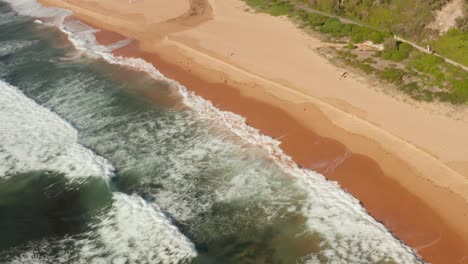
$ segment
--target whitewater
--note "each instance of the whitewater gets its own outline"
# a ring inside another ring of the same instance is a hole
[[[69,11],[53,8],[46,8],[31,0],[20,0],[1,6],[0,26],[5,34],[0,34],[0,167],[1,186],[17,186],[18,191],[43,187],[38,193],[62,182],[64,187],[51,197],[40,196],[47,204],[58,201],[76,201],[67,194],[71,189],[80,205],[72,216],[80,218],[80,230],[71,230],[65,222],[65,231],[44,232],[39,236],[19,239],[17,244],[0,244],[0,261],[8,263],[421,263],[415,252],[395,238],[385,227],[370,216],[355,198],[318,173],[300,168],[279,149],[279,142],[248,126],[241,116],[219,110],[210,103],[162,74],[152,65],[138,58],[123,58],[112,55],[112,51],[131,42],[126,40],[107,46],[99,45],[94,37],[97,30],[73,18]],[[147,100],[138,91],[152,88],[161,98],[177,92],[182,99],[163,106]],[[86,198],[88,188],[105,194],[98,205]],[[29,184],[32,176],[47,180],[45,185]],[[7,211],[23,204],[22,200],[0,207]],[[127,76],[125,83],[114,76]]]

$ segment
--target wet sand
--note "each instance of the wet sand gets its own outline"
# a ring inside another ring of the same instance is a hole
[[[266,134],[281,141],[281,148],[300,165],[322,173],[329,179],[338,181],[340,185],[361,201],[370,214],[383,223],[399,238],[412,247],[427,261],[433,263],[468,263],[468,232],[466,225],[468,219],[465,189],[466,180],[444,164],[437,157],[451,160],[450,156],[463,157],[463,148],[458,135],[466,131],[462,123],[454,125],[449,119],[435,118],[429,124],[435,123],[440,128],[427,135],[428,123],[422,122],[416,127],[414,120],[425,120],[428,114],[419,109],[408,108],[403,104],[376,93],[358,82],[341,82],[329,71],[325,61],[314,58],[317,65],[309,69],[317,72],[319,78],[303,80],[327,87],[324,91],[336,92],[334,101],[340,102],[339,110],[312,96],[310,91],[299,88],[287,81],[302,80],[299,75],[297,79],[274,80],[263,78],[266,73],[255,75],[248,68],[248,59],[237,55],[232,58],[226,58],[218,52],[214,52],[218,47],[204,48],[192,37],[207,38],[214,35],[190,35],[190,27],[203,23],[212,15],[203,13],[202,19],[183,20],[178,26],[162,24],[163,34],[141,36],[141,27],[136,31],[132,31],[132,25],[121,22],[117,27],[110,21],[103,20],[99,13],[80,10],[69,4],[63,6],[74,10],[76,16],[97,27],[115,31],[140,41],[116,51],[117,56],[141,57],[150,62],[166,76],[177,81],[206,99],[222,110],[227,110],[246,117],[248,124]],[[371,118],[372,111],[357,111],[352,107],[360,99],[374,103],[368,106],[374,110],[383,109],[387,116],[379,121],[383,125],[375,125]],[[98,33],[99,42],[107,44],[120,38],[112,32]],[[424,140],[419,143],[434,142],[422,149],[410,143],[413,136]],[[397,137],[382,128],[384,123],[389,125],[394,122],[401,122],[391,133],[397,133]],[[264,61],[261,68],[275,70],[271,62]],[[215,28],[226,30],[222,16]],[[162,36],[172,30],[181,34],[166,38]],[[258,58],[253,54],[250,62],[261,63],[263,57]],[[354,92],[357,94],[347,100],[341,100]],[[392,117],[398,113],[398,117],[407,116],[407,120]],[[150,27],[151,32],[157,32],[157,27]],[[283,67],[286,74],[294,72]],[[284,33],[294,30],[287,27]],[[451,129],[450,138],[445,133]],[[250,47],[246,46],[243,52],[247,52]],[[254,21],[260,25],[265,21]],[[280,25],[284,22],[273,20]],[[214,39],[209,44],[218,43]],[[262,15],[250,15],[256,18]],[[295,56],[303,55],[299,51]],[[345,90],[336,89],[345,86]],[[426,147],[434,145],[426,151]]]
[[[361,202],[371,215],[382,223],[394,233],[397,237],[416,250],[418,254],[422,256],[424,260],[433,263],[465,263],[459,261],[466,255],[467,243],[452,229],[425,203],[410,193],[388,175],[384,174],[378,163],[374,160],[361,154],[352,153],[344,144],[330,138],[318,136],[315,132],[307,128],[287,113],[272,105],[242,95],[235,86],[224,83],[213,83],[199,77],[173,63],[163,60],[158,54],[142,52],[135,43],[114,52],[116,55],[126,57],[140,57],[154,64],[157,69],[166,76],[177,81],[198,95],[212,102],[219,109],[232,112],[245,117],[248,124],[265,134],[280,141],[282,150],[301,166],[312,169],[323,174],[330,180],[335,180]],[[316,117],[316,122],[325,126],[333,126],[319,110],[309,106],[305,106],[306,111]],[[331,170],[331,164],[345,155],[349,156]],[[98,35],[100,41],[106,42],[104,35]]]

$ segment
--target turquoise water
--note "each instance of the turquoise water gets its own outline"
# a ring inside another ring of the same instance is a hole
[[[12,1],[14,9],[0,1],[0,235],[0,263],[419,263],[412,251],[392,236],[384,227],[369,216],[356,200],[320,175],[287,163],[288,157],[277,159],[270,153],[278,152],[277,143],[245,125],[242,118],[216,109],[208,102],[192,94],[172,80],[166,79],[151,66],[140,60],[127,60],[110,56],[109,47],[98,46],[93,40],[91,28],[76,21],[63,22],[60,18],[67,12],[40,8],[30,0]]]

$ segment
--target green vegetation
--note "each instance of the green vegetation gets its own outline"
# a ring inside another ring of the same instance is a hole
[[[367,40],[371,40],[375,43],[383,43],[384,39],[392,36],[391,32],[383,32],[358,25],[342,23],[339,19],[333,18],[319,14],[309,13],[303,10],[296,10],[291,2],[286,0],[245,0],[247,4],[259,11],[267,13],[276,16],[286,15],[295,17],[302,23],[302,27],[309,27],[319,32],[324,33],[336,38],[346,37],[353,43],[359,43]]]
[[[283,0],[246,0],[246,3],[251,6],[262,12],[268,13],[274,16],[279,16],[291,14],[291,13],[294,9],[294,6],[289,2],[291,1]]]
[[[407,64],[410,66],[421,72],[428,73],[434,75],[440,75],[441,73],[439,67],[445,61],[441,58],[433,55],[423,54],[419,54],[421,55],[416,56],[410,60],[411,61]]]
[[[359,60],[352,50],[344,48],[336,51],[336,56],[347,65],[360,70],[366,74],[374,74],[382,80],[392,84],[401,91],[416,100],[425,101],[432,101],[436,99],[442,101],[454,104],[464,104],[468,103],[468,76],[464,70],[447,63],[442,58],[413,50],[411,51],[406,64],[406,71],[393,66],[389,66],[379,70],[377,63],[372,56]],[[378,57],[382,57],[383,52],[377,52]]]
[[[402,84],[403,82],[403,77],[405,74],[405,72],[401,70],[392,67],[388,67],[381,71],[380,73],[380,77],[382,77],[382,79],[391,83],[398,84]]]
[[[408,65],[421,72],[426,74],[429,77],[425,84],[432,86],[445,87],[447,88],[447,92],[439,94],[439,98],[444,101],[448,101],[454,103],[463,103],[468,102],[468,76],[464,70],[447,63],[442,59],[433,55],[421,54],[411,59]]]
[[[439,38],[438,33],[425,27],[434,19],[434,11],[441,8],[446,1],[440,0],[327,0],[245,0],[248,4],[258,10],[275,16],[284,15],[297,15],[302,22],[307,26],[319,32],[328,34],[336,38],[347,37],[353,43],[358,43],[369,39],[375,43],[382,43],[394,33],[416,41],[423,45],[429,44],[434,47],[437,53],[468,66],[468,19],[466,15],[457,20],[457,29],[451,30]],[[294,2],[331,14],[349,18],[381,30],[377,30],[366,27],[342,23],[338,19],[294,9]],[[400,61],[407,58],[408,53],[391,50],[384,55],[387,60]],[[425,40],[436,38],[432,41]]]
[[[410,54],[413,49],[412,46],[406,43],[403,43],[392,38],[393,39],[388,39],[384,44],[384,48],[385,48],[381,56],[383,59],[395,61],[395,62],[399,62],[403,60],[408,58]]]
[[[457,19],[456,21],[457,25],[457,29],[465,33],[468,33],[468,15],[466,15],[462,17]]]
[[[437,53],[455,61],[457,61],[465,65],[468,65],[468,33],[462,31],[458,29],[451,29],[437,40],[431,42],[431,44],[437,52]]]
[[[365,27],[357,25],[351,24],[346,24],[335,18],[331,18],[320,14],[311,13],[301,10],[296,12],[297,19],[303,23],[302,27],[309,27],[319,32],[323,33],[328,34],[336,38],[340,38],[345,37],[349,39],[353,43],[359,43],[367,40],[371,40],[375,43],[382,43],[384,39],[392,36],[390,32],[383,32]]]
[[[452,29],[441,37],[437,31],[428,29],[427,26],[434,18],[434,11],[442,8],[447,1],[443,0],[338,0],[293,0],[293,1],[330,14],[348,18],[385,31],[389,31],[417,42],[424,46],[428,44],[434,47],[437,53],[467,66],[468,66],[468,24],[468,5],[465,4],[465,15],[457,19],[457,29]],[[393,58],[399,60],[402,54],[387,54],[388,58]],[[367,38],[377,43],[382,43],[369,38]],[[430,39],[436,39],[433,41],[427,41]]]
[[[350,49],[355,49],[358,47],[352,44],[349,44],[345,46],[345,48]]]
[[[433,15],[432,11],[439,9],[447,2],[443,0],[344,0],[299,0],[297,1],[318,10],[328,13],[352,19],[383,30],[388,30],[407,37],[418,37],[425,34],[425,26],[433,19]]]
[[[352,66],[361,70],[367,74],[373,73],[382,80],[395,85],[398,89],[412,97],[414,99],[422,101],[432,101],[436,99],[442,101],[454,104],[464,104],[468,103],[468,76],[464,70],[447,63],[442,59],[434,55],[430,55],[419,52],[413,51],[406,64],[406,70],[402,70],[392,66],[380,70],[373,65],[369,65],[373,62],[371,58],[361,60],[357,60],[355,55],[350,51],[344,52],[340,49],[337,54],[346,64]]]
[[[357,55],[352,53],[352,52],[344,50],[338,50],[337,53],[338,57],[344,62],[348,65],[359,69],[363,71],[364,73],[369,74],[374,73],[376,70],[371,65],[367,64],[364,60],[362,61],[357,60]]]
[[[443,6],[444,0],[349,0],[345,1],[329,0],[244,0],[252,7],[259,11],[268,13],[275,16],[286,15],[295,20],[301,28],[307,28],[323,34],[328,40],[337,44],[343,44],[342,49],[333,49],[336,56],[342,62],[367,74],[373,75],[384,81],[392,84],[404,93],[417,100],[428,101],[437,100],[449,102],[455,104],[468,104],[468,75],[464,70],[447,63],[441,58],[434,55],[429,55],[414,49],[411,45],[394,39],[390,30],[404,36],[410,36],[417,40],[422,36],[426,36],[425,26],[432,18],[432,11]],[[465,28],[467,23],[466,19],[459,19],[458,24],[460,28],[449,30],[445,35],[430,42],[438,53],[461,63],[468,64],[468,36]],[[293,3],[301,2],[319,10],[361,21],[373,26],[373,28],[353,24],[343,23],[339,19],[315,13],[307,12],[299,8],[295,8]],[[369,40],[377,44],[383,43],[384,51],[364,52],[355,45]]]

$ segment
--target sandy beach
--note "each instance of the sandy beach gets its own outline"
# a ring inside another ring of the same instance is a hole
[[[399,238],[412,247],[427,261],[433,263],[468,263],[468,148],[468,122],[459,112],[450,116],[439,106],[418,104],[380,91],[363,78],[353,74],[340,81],[341,70],[332,65],[314,50],[324,44],[300,30],[285,18],[247,12],[245,3],[238,0],[131,1],[61,0],[40,0],[45,4],[61,7],[74,11],[74,16],[96,27],[107,30],[97,34],[98,40],[105,45],[127,36],[136,40],[130,45],[116,51],[117,55],[144,58],[155,65],[164,75],[177,81],[223,110],[230,111],[245,117],[249,125],[282,142],[281,148],[300,165],[317,171],[334,180],[361,201],[370,214],[383,223]]]

